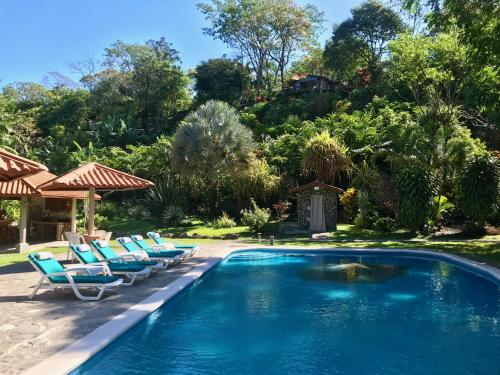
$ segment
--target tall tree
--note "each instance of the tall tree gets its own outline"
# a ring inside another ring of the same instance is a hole
[[[118,40],[105,50],[104,71],[95,74],[91,77],[82,78],[91,89],[95,112],[99,115],[95,120],[104,121],[113,116],[118,116],[126,122],[137,121],[148,136],[148,140],[154,140],[156,136],[162,133],[171,131],[174,125],[172,118],[182,111],[187,109],[190,103],[190,98],[188,89],[189,79],[181,70],[177,51],[163,37],[159,40],[151,40],[143,44],[128,44]]]
[[[236,105],[240,104],[242,97],[250,82],[250,73],[249,69],[239,62],[224,58],[219,58],[206,61],[199,64],[192,75],[195,81],[194,89],[196,93],[196,101],[201,104],[209,100],[219,100],[224,101],[232,105]]]
[[[388,7],[376,0],[368,0],[358,7],[351,10],[352,17],[335,26],[331,40],[327,42],[325,50],[325,58],[329,66],[334,70],[345,76],[346,73],[352,73],[353,68],[362,63],[361,67],[368,67],[373,76],[381,60],[387,52],[387,45],[389,41],[394,39],[400,33],[404,31],[404,25],[398,14]]]
[[[272,45],[272,34],[270,30],[268,21],[269,15],[264,1],[242,0],[212,0],[210,4],[200,3],[197,6],[211,23],[210,27],[207,27],[203,29],[206,34],[221,40],[231,47],[238,49],[243,56],[248,59],[249,62],[256,74],[256,85],[258,90],[263,87],[264,79],[264,72],[269,60],[269,52]]]
[[[230,46],[239,50],[243,57],[247,58],[256,74],[256,84],[258,90],[262,88],[266,79],[269,81],[269,77],[264,77],[266,70],[272,63],[276,63],[276,70],[280,76],[281,88],[285,88],[284,72],[295,54],[313,43],[317,31],[323,20],[323,15],[312,5],[298,6],[293,0],[263,0],[259,1],[247,0],[211,0],[210,4],[202,3],[197,5],[211,23],[210,27],[204,28],[205,33],[221,40]]]
[[[317,8],[311,5],[300,6],[292,0],[272,0],[267,2],[268,12],[270,14],[269,23],[269,27],[273,34],[273,44],[269,51],[271,59],[277,64],[282,91],[285,91],[285,71],[295,54],[314,44],[316,34],[323,21],[323,13],[319,12]]]

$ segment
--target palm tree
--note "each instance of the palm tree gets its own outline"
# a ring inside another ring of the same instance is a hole
[[[248,165],[255,146],[251,131],[240,123],[238,114],[229,104],[219,101],[208,101],[194,112],[188,115],[175,134],[171,152],[171,161],[173,169],[183,176],[201,176],[210,188],[213,195],[212,203],[217,207],[219,180],[221,176],[236,173]]]

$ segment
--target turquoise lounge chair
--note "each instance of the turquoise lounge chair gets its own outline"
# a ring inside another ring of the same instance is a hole
[[[123,279],[117,276],[102,275],[96,274],[102,272],[102,267],[85,266],[73,267],[65,269],[54,257],[51,252],[41,252],[28,255],[28,259],[35,269],[41,274],[41,278],[28,298],[32,299],[40,288],[45,288],[54,291],[58,289],[72,289],[78,299],[86,301],[96,301],[101,299],[104,291],[114,289],[123,283]],[[97,295],[93,296],[85,296],[81,293],[81,289],[93,289],[98,291]]]
[[[151,274],[151,268],[138,264],[131,264],[119,262],[107,261],[100,261],[95,255],[89,245],[85,244],[81,244],[77,245],[71,245],[70,248],[75,256],[82,264],[91,265],[102,266],[106,275],[120,275],[125,277],[130,281],[121,283],[124,286],[130,286],[134,284],[135,280],[140,279],[146,279]]]
[[[144,250],[140,249],[136,243],[129,237],[118,237],[117,240],[123,248],[127,251],[132,254],[144,254],[145,257],[149,259],[160,259],[163,261],[179,263],[182,258],[184,251],[180,250],[155,250],[151,248],[150,250]]]
[[[139,235],[132,235],[129,237],[133,240],[140,250],[148,252],[149,251],[157,251],[155,252],[161,251],[179,255],[180,259],[183,260],[189,256],[189,252],[183,249],[175,249],[167,248],[163,245],[159,245],[155,244],[151,245],[147,243],[143,236]]]
[[[147,232],[147,236],[154,241],[156,245],[164,246],[166,248],[172,247],[177,250],[181,250],[185,251],[189,253],[189,256],[193,256],[195,252],[199,249],[199,246],[195,244],[180,244],[170,241],[165,241],[158,232],[154,232],[150,231],[152,232]]]
[[[90,243],[96,250],[101,257],[108,262],[129,264],[130,265],[136,265],[150,267],[154,271],[165,269],[167,268],[168,264],[164,262],[158,261],[144,260],[144,256],[141,256],[141,254],[135,254],[129,253],[121,255],[116,254],[116,253],[106,241],[94,240]]]

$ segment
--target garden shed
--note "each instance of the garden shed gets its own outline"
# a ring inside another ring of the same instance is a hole
[[[338,194],[343,193],[342,189],[319,181],[315,181],[310,183],[290,189],[289,193],[297,196],[297,210],[298,224],[300,228],[308,230],[313,233],[319,233],[329,231],[337,230],[337,208]]]

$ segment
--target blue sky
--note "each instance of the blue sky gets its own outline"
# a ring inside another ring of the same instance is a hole
[[[72,72],[69,63],[91,57],[99,59],[105,47],[117,40],[133,43],[141,43],[150,39],[157,39],[164,35],[180,53],[183,68],[188,69],[193,67],[202,60],[227,54],[231,57],[232,53],[222,43],[202,34],[202,27],[206,25],[203,15],[196,8],[197,0],[4,0],[0,0],[0,87],[15,81],[41,82],[47,72],[58,71],[76,80],[79,76]],[[326,20],[323,33],[319,39],[322,44],[330,36],[332,24],[340,22],[349,16],[350,9],[359,4],[362,0],[298,0],[299,4],[312,3],[325,13]]]

